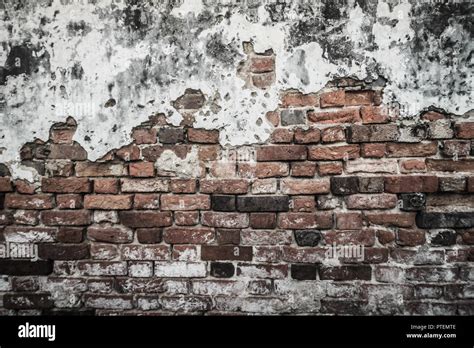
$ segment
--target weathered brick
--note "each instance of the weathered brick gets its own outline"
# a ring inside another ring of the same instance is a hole
[[[312,177],[315,175],[316,171],[316,164],[312,162],[296,162],[291,164],[291,175],[294,177]]]
[[[414,213],[370,213],[368,212],[364,214],[368,222],[375,225],[379,225],[391,227],[391,226],[402,227],[409,227],[413,226],[415,222],[415,218],[416,214]]]
[[[308,150],[308,159],[313,160],[345,160],[359,158],[360,154],[360,150],[359,145],[339,145],[335,146],[310,146]]]
[[[388,124],[384,125],[353,125],[348,128],[348,138],[349,142],[355,143],[368,142],[375,142],[394,141],[398,139],[399,135],[398,129],[396,125],[392,124]]]
[[[276,214],[272,213],[254,213],[250,214],[250,227],[256,229],[274,229],[276,226]]]
[[[354,230],[362,228],[363,224],[363,220],[362,215],[361,213],[336,213],[336,228],[344,230],[345,229],[350,230]]]
[[[205,210],[210,209],[211,205],[210,196],[206,195],[161,195],[161,210]]]
[[[139,243],[146,244],[156,244],[161,242],[162,240],[162,229],[158,228],[138,228],[136,231],[137,239]]]
[[[220,180],[214,179],[204,179],[200,181],[200,191],[203,193],[208,193],[231,194],[243,194],[247,193],[248,189],[248,184],[249,184],[247,180],[239,179],[224,179]]]
[[[168,192],[169,188],[169,181],[165,179],[121,179],[121,189],[123,193],[140,192],[140,193],[145,192]]]
[[[367,158],[381,158],[385,156],[386,152],[386,144],[384,143],[365,143],[367,144],[362,144],[361,151],[361,156]]]
[[[236,209],[236,196],[230,195],[211,195],[212,210],[217,211],[235,211]]]
[[[101,194],[99,195],[86,195],[84,198],[84,207],[87,209],[112,210],[124,210],[132,208],[133,196],[131,195],[119,195]]]
[[[461,123],[456,123],[455,126],[455,130],[456,138],[467,139],[473,139],[474,137],[474,122],[463,122]]]
[[[237,196],[237,210],[243,212],[249,212],[282,211],[289,211],[289,196]]]
[[[84,233],[84,228],[78,227],[60,227],[57,232],[56,237],[57,241],[63,243],[78,243],[82,242]]]
[[[82,209],[83,207],[82,196],[79,194],[58,194],[56,197],[56,205],[58,209]]]
[[[0,192],[12,192],[13,190],[13,186],[10,178],[8,177],[0,177]]]
[[[426,164],[429,171],[436,171],[459,172],[466,172],[470,173],[474,172],[474,159],[453,160],[435,159],[426,159]]]
[[[54,306],[53,300],[49,294],[33,293],[35,294],[5,294],[3,297],[3,305],[5,308],[18,309],[43,309],[50,308]]]
[[[361,121],[359,109],[341,109],[343,110],[329,111],[311,111],[307,113],[307,117],[310,122],[323,124],[346,123],[355,123]]]
[[[278,219],[278,227],[285,229],[304,229],[319,228],[323,229],[327,228],[331,228],[333,224],[333,218],[331,213],[327,212],[321,212],[319,213],[283,213],[279,214]]]
[[[273,143],[291,143],[293,140],[294,134],[292,130],[284,128],[278,128],[274,129],[269,140]]]
[[[129,175],[133,177],[153,177],[154,175],[154,163],[150,162],[133,162],[129,164]]]
[[[160,143],[167,144],[174,144],[185,141],[184,140],[184,129],[180,128],[174,128],[169,127],[165,128],[162,128],[158,130],[158,138]]]
[[[275,230],[241,230],[241,245],[272,245],[289,244],[292,242],[292,238],[291,231]]]
[[[342,162],[318,162],[318,172],[320,176],[333,175],[337,175],[342,174],[343,170],[343,166]]]
[[[408,211],[415,211],[422,210],[425,206],[426,201],[426,197],[425,194],[421,193],[411,193],[407,194],[404,194],[400,195],[401,201],[402,199],[402,204],[400,207],[401,210]]]
[[[351,195],[346,197],[346,202],[348,209],[388,209],[395,208],[397,204],[397,196],[390,194],[383,193],[381,194],[357,194]]]
[[[57,229],[49,227],[38,227],[34,226],[30,227],[7,226],[3,232],[3,236],[5,241],[9,242],[20,243],[39,243],[54,242],[56,237]]]
[[[210,144],[217,144],[219,141],[219,131],[217,130],[211,130],[201,129],[189,128],[187,132],[187,134],[189,142],[197,143]]]
[[[421,245],[425,243],[426,239],[425,235],[425,231],[420,230],[408,229],[410,230],[405,229],[401,229],[398,231],[397,238],[397,244],[404,246],[412,246]]]
[[[301,128],[297,128],[294,133],[295,143],[300,144],[304,144],[317,143],[320,141],[321,137],[321,132],[319,129],[315,128],[311,128],[305,129]]]
[[[313,230],[309,229],[311,230],[295,230],[294,234],[295,238],[295,240],[298,246],[306,246],[313,247],[317,245],[320,241],[321,239],[321,232],[317,230]]]
[[[350,90],[345,92],[345,105],[357,106],[358,105],[369,105],[374,103],[375,94],[374,91],[370,90]]]
[[[169,260],[170,258],[170,250],[169,246],[165,245],[131,245],[124,245],[120,246],[120,252],[122,260]]]
[[[372,270],[370,266],[340,266],[336,267],[321,267],[319,270],[320,280],[334,280],[338,281],[357,280],[371,280],[371,272]]]
[[[88,239],[95,241],[113,243],[121,244],[124,243],[129,243],[133,241],[133,231],[120,227],[100,227],[102,226],[92,227],[92,226],[88,228],[87,233]]]
[[[245,228],[249,226],[249,219],[248,214],[238,213],[214,212],[203,212],[201,218],[202,224],[206,226],[226,228]]]
[[[346,172],[351,174],[354,173],[398,173],[398,164],[396,160],[392,160],[376,159],[378,160],[359,159],[361,160],[347,161],[345,165]]]
[[[4,204],[7,208],[14,209],[36,210],[49,209],[53,208],[53,196],[45,194],[28,195],[24,195],[9,193],[5,195],[5,199]]]
[[[439,190],[442,192],[461,192],[465,191],[467,181],[465,177],[439,177]]]
[[[211,262],[210,275],[217,278],[229,278],[233,276],[235,272],[235,268],[233,264],[232,263],[218,262]]]
[[[418,227],[423,228],[467,228],[474,227],[474,213],[470,212],[455,212],[449,213],[427,212],[419,212],[416,218],[416,223]]]
[[[221,260],[231,260],[252,261],[252,247],[234,246],[213,246],[203,245],[201,248],[201,256],[202,260],[206,261]]]
[[[160,196],[159,194],[149,193],[138,193],[134,195],[133,201],[133,205],[134,209],[140,209],[138,210],[147,209],[153,210],[154,209],[159,209]]]
[[[124,164],[120,163],[98,162],[77,162],[75,168],[77,176],[82,177],[91,177],[114,176],[123,176],[127,175],[127,168]]]
[[[370,229],[363,229],[359,230],[350,231],[352,230],[344,231],[327,231],[322,235],[327,245],[337,244],[338,245],[347,245],[351,244],[356,245],[373,246],[375,242],[375,234],[374,230]]]
[[[257,148],[257,161],[282,161],[305,160],[307,156],[307,151],[306,146],[302,145],[276,145],[272,146],[262,146]]]
[[[442,153],[443,155],[449,157],[462,157],[469,156],[471,149],[471,142],[467,140],[466,141],[462,140],[446,140],[443,142]]]
[[[182,227],[178,228],[174,227],[164,228],[163,237],[164,241],[169,244],[205,244],[210,243],[214,241],[215,235],[213,229],[209,228],[199,228],[195,227],[187,228]]]
[[[132,132],[132,137],[137,145],[146,144],[152,144],[156,143],[157,139],[157,130],[153,128],[134,128]]]
[[[80,210],[75,211],[43,211],[41,214],[41,219],[45,225],[50,225],[54,226],[56,225],[61,226],[65,226],[72,225],[70,226],[83,225],[89,225],[91,222],[91,217],[89,211]]]
[[[317,106],[319,105],[319,97],[315,94],[303,94],[300,92],[295,90],[286,91],[281,94],[281,104],[283,108],[294,107]]]
[[[324,143],[329,143],[342,142],[346,140],[345,130],[343,127],[339,126],[336,126],[332,127],[328,127],[322,130],[321,133],[321,141]]]
[[[362,177],[358,177],[358,184],[359,192],[364,193],[379,193],[384,191],[384,178],[382,177],[376,177],[360,176]]]
[[[354,194],[359,192],[359,177],[330,177],[331,192],[336,195],[343,195]]]
[[[240,244],[240,230],[238,229],[216,229],[216,238],[217,244],[222,245],[236,245]]]
[[[345,91],[341,89],[342,90],[338,90],[322,93],[320,96],[320,102],[321,108],[334,107],[341,107],[345,105]]]
[[[196,180],[192,179],[171,179],[169,189],[170,187],[171,192],[176,193],[192,193],[196,192],[196,186],[197,188]]]
[[[415,144],[407,143],[390,143],[386,144],[386,152],[388,157],[426,157],[436,155],[438,150],[438,144],[435,142],[430,142],[428,143],[413,143]]]
[[[94,179],[94,192],[97,193],[107,193],[111,194],[118,193],[119,185],[119,183],[117,179]]]
[[[285,109],[280,112],[280,117],[282,126],[287,126],[301,124],[305,124],[306,122],[306,112],[305,110],[295,109]]]
[[[361,111],[362,124],[366,124],[385,123],[389,122],[390,118],[390,113],[387,107],[383,107],[379,106],[378,107],[370,106],[363,106],[360,111]]]
[[[167,212],[140,211],[139,211],[120,211],[119,215],[121,223],[128,227],[137,228],[160,227],[166,226],[170,226],[172,223],[172,217],[171,213]]]
[[[330,189],[330,184],[329,180],[325,179],[285,179],[280,182],[280,188],[282,192],[286,194],[295,195],[299,194],[304,195],[317,194],[328,193]]]
[[[385,192],[396,193],[423,192],[436,192],[438,189],[438,177],[434,176],[392,176],[388,177],[385,177]]]
[[[426,172],[427,166],[426,168],[425,160],[423,159],[409,159],[407,160],[401,160],[400,163],[400,169],[401,173],[413,173]]]

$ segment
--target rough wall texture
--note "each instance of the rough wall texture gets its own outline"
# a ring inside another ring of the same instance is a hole
[[[3,21],[0,27],[2,45],[0,145],[0,314],[76,313],[109,314],[237,313],[252,314],[474,314],[474,179],[472,95],[472,6],[467,2],[353,1],[211,2],[65,1],[7,1],[1,4]]]

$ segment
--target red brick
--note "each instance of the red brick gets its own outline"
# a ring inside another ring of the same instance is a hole
[[[197,225],[199,220],[199,212],[183,211],[176,211],[174,214],[174,220],[176,225],[183,226],[188,226]]]
[[[56,197],[56,204],[58,209],[79,209],[83,208],[82,196],[78,194],[58,194]]]
[[[461,123],[456,123],[455,126],[455,130],[456,138],[467,139],[473,139],[474,137],[474,122],[463,122]]]
[[[432,156],[437,154],[438,148],[437,142],[431,142],[427,143],[390,143],[386,144],[386,152],[388,157],[427,157]]]
[[[272,143],[291,143],[293,140],[294,135],[293,131],[290,130],[285,128],[277,128],[275,129],[274,129],[271,135],[270,139]]]
[[[315,211],[316,203],[314,197],[310,196],[302,196],[294,197],[296,196],[292,197],[292,198],[290,207],[292,212],[311,212]]]
[[[341,109],[343,110],[331,111],[311,111],[307,113],[308,120],[314,123],[326,124],[339,123],[354,123],[362,121],[360,117],[359,109]]]
[[[161,210],[206,210],[210,209],[210,197],[207,195],[161,195]]]
[[[164,229],[163,236],[164,241],[169,244],[206,244],[214,242],[215,235],[213,229],[209,228],[192,227],[188,228],[182,227],[171,227]]]
[[[198,261],[199,250],[200,250],[199,246],[195,245],[190,245],[177,244],[173,245],[172,255],[172,259],[174,260],[185,261]]]
[[[267,162],[265,163],[257,163],[256,166],[256,175],[258,178],[281,177],[288,176],[289,174],[289,166],[287,163],[271,162]]]
[[[249,226],[249,219],[248,214],[238,213],[216,212],[202,212],[201,219],[202,224],[206,226],[226,228],[245,228]]]
[[[303,263],[319,263],[323,262],[325,258],[326,248],[316,247],[308,247],[304,248],[296,247],[284,246],[282,249],[282,254],[281,259],[286,262]]]
[[[91,185],[87,178],[42,178],[42,192],[63,193],[86,193],[90,192]]]
[[[73,211],[65,210],[63,211],[43,211],[41,214],[41,219],[45,225],[71,226],[84,225],[90,225],[91,221],[90,211],[80,210],[75,210]]]
[[[381,225],[389,227],[395,226],[396,227],[409,227],[414,226],[416,213],[365,213],[364,215],[369,223],[376,225]]]
[[[362,123],[365,124],[382,123],[388,123],[390,118],[388,109],[385,107],[362,106],[361,111]]]
[[[280,120],[279,113],[275,111],[271,111],[266,113],[266,117],[267,121],[275,127],[277,127],[279,124]]]
[[[257,161],[282,161],[301,160],[305,160],[307,155],[307,151],[306,146],[300,145],[276,145],[274,146],[263,146],[257,148]]]
[[[329,127],[322,130],[322,141],[323,143],[327,143],[342,142],[346,140],[345,131],[344,127],[336,126],[334,127]]]
[[[17,192],[23,194],[34,194],[36,190],[36,188],[34,184],[32,184],[25,180],[15,180],[15,187]]]
[[[171,192],[176,193],[192,193],[196,192],[196,180],[194,179],[172,179],[170,183],[170,188]]]
[[[281,107],[285,108],[292,107],[319,106],[319,97],[315,94],[303,94],[297,91],[287,91],[281,94]]]
[[[291,175],[295,177],[312,177],[315,175],[316,171],[316,164],[312,162],[296,162],[291,164]]]
[[[252,261],[252,247],[222,246],[213,246],[203,245],[201,248],[201,259],[205,261],[222,260],[229,260]]]
[[[141,155],[140,149],[137,145],[133,144],[129,144],[131,145],[124,146],[119,149],[115,152],[115,155],[120,159],[124,161],[135,161],[140,159],[140,153]]]
[[[367,144],[362,144],[361,151],[361,153],[362,157],[369,158],[381,158],[385,156],[386,150],[386,144],[382,143],[369,143]]]
[[[39,220],[39,211],[31,210],[17,210],[13,215],[14,222],[15,224],[24,225],[37,225]],[[0,234],[1,236],[1,232],[0,230]],[[1,208],[1,203],[0,206]]]
[[[172,223],[172,216],[170,212],[139,211],[120,211],[119,214],[120,220],[123,225],[134,228],[142,228],[155,227],[170,226]]]
[[[400,169],[401,173],[409,173],[426,172],[426,167],[425,160],[417,159],[407,159],[409,160],[404,160],[400,161]]]
[[[305,195],[308,194],[314,194],[329,193],[330,189],[330,184],[329,180],[325,179],[285,179],[280,182],[281,187],[281,191],[286,194],[292,194],[290,195],[301,194]]]
[[[395,235],[394,231],[381,229],[376,229],[378,230],[375,230],[378,241],[383,245],[388,244],[394,241],[395,239]]]
[[[132,203],[133,195],[114,195],[102,194],[100,195],[86,195],[84,198],[84,205],[86,209],[114,210],[124,210],[132,208]]]
[[[348,209],[388,209],[395,208],[397,204],[397,196],[395,195],[383,193],[384,194],[357,194],[351,195],[346,198],[346,202]]]
[[[74,175],[74,163],[70,161],[62,160],[50,160],[52,161],[47,161],[45,164],[46,175],[50,177],[69,177]]]
[[[108,193],[112,194],[114,193],[118,193],[118,180],[116,179],[94,179],[94,192],[97,193]]]
[[[346,91],[345,96],[345,105],[355,106],[358,105],[369,105],[374,103],[374,98],[375,96],[374,91],[368,90],[363,90],[359,91]]]
[[[363,265],[351,266],[324,267],[320,268],[319,272],[321,280],[349,281],[350,280],[371,280],[371,267],[366,265],[362,266]],[[339,308],[338,312],[341,310]]]
[[[333,175],[337,175],[342,174],[343,170],[343,167],[342,162],[318,162],[318,172],[320,176]]]
[[[323,236],[325,241],[327,245],[331,245],[335,244],[340,245],[349,245],[351,244],[356,245],[373,246],[375,242],[375,234],[374,230],[366,229],[361,230],[345,231],[330,231],[324,232]]]
[[[468,177],[467,180],[468,180],[467,185],[467,192],[474,192],[474,176],[472,177]]]
[[[76,175],[80,177],[89,177],[112,176],[123,176],[127,174],[127,168],[121,163],[97,162],[77,162],[75,167],[76,171]]]
[[[362,214],[360,213],[337,213],[335,214],[336,218],[336,225],[337,229],[351,230],[360,229],[362,228],[363,224]]]
[[[397,238],[397,244],[404,246],[415,246],[424,244],[426,239],[425,238],[425,231],[420,230],[408,229],[410,230],[405,229],[401,229],[398,231]]]
[[[385,191],[392,193],[425,192],[436,192],[438,189],[438,177],[434,176],[391,176],[389,177],[385,177]]]
[[[250,71],[254,73],[263,73],[273,71],[275,67],[275,58],[272,56],[255,56],[257,57],[252,57],[250,60]]]
[[[150,162],[135,162],[129,164],[129,175],[133,177],[153,177],[154,175],[154,163]]]
[[[53,159],[67,159],[75,161],[83,161],[87,159],[87,153],[85,149],[80,145],[76,143],[72,144],[49,144],[49,153],[46,158]]]
[[[311,128],[307,129],[297,128],[294,133],[295,139],[295,143],[300,144],[319,143],[319,142],[321,138],[321,132],[319,129],[315,128]]]
[[[211,130],[201,129],[189,128],[187,133],[189,142],[196,143],[213,144],[217,144],[219,141],[219,131],[217,130]]]
[[[327,212],[309,213],[297,213],[294,212],[290,213],[280,213],[278,216],[278,227],[286,229],[296,229],[319,228],[331,228],[333,224],[333,220],[332,213]]]
[[[274,229],[276,226],[276,214],[272,213],[251,213],[250,216],[250,226],[251,228],[260,229]]]
[[[148,194],[138,194],[138,193],[134,195],[134,206],[133,204],[134,209],[159,209],[160,196],[161,195],[152,193]]]
[[[240,243],[240,229],[216,229],[216,240],[217,244],[222,245],[239,245]]]
[[[320,102],[321,108],[334,107],[340,107],[345,105],[345,91],[343,90],[335,90],[337,91],[326,92],[321,94],[320,98]]]
[[[124,260],[170,260],[170,250],[169,246],[165,245],[121,245],[120,248],[121,258]]]
[[[248,181],[241,179],[228,179],[224,180],[212,179],[204,179],[200,181],[200,191],[203,193],[210,193],[233,194],[243,194],[247,193],[248,189]]]
[[[427,167],[429,171],[436,171],[459,172],[467,172],[471,173],[474,172],[474,159],[456,160],[430,159],[426,160]]]
[[[13,186],[10,178],[8,177],[0,177],[0,192],[12,192],[13,190]]]
[[[354,159],[359,158],[360,149],[359,145],[340,145],[336,146],[310,146],[309,148],[308,159],[313,160],[333,160]]]
[[[445,119],[447,118],[446,115],[433,111],[428,111],[421,116],[422,119],[428,121],[433,121]]]
[[[5,206],[11,209],[39,210],[44,209],[49,209],[53,208],[53,196],[45,194],[27,195],[14,194],[10,193],[5,195]]]
[[[275,78],[275,74],[272,72],[268,73],[261,73],[256,75],[252,75],[252,82],[254,86],[261,89],[265,89],[271,86],[274,82]]]
[[[153,144],[157,142],[157,130],[153,128],[134,128],[132,132],[132,137],[137,145],[142,144]]]

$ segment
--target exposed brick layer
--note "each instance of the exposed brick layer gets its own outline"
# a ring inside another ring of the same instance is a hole
[[[474,314],[474,191],[473,122],[430,110],[416,122],[399,121],[394,113],[380,103],[381,91],[351,86],[343,90],[335,85],[321,93],[304,95],[296,91],[282,92],[280,108],[266,115],[275,128],[267,143],[239,149],[251,156],[226,158],[227,150],[219,145],[219,131],[169,126],[160,115],[132,130],[132,143],[105,155],[99,162],[89,162],[83,148],[72,140],[76,125],[72,119],[51,128],[50,140],[26,143],[20,154],[24,165],[35,167],[43,178],[37,185],[6,176],[0,177],[0,241],[3,253],[16,242],[37,245],[37,259],[0,258],[0,292],[3,296],[1,314],[79,312],[99,314],[246,313],[395,314]],[[161,169],[158,159],[167,149],[183,160],[196,149],[200,163],[193,163],[199,175]],[[265,88],[265,78],[272,80],[273,56],[253,55],[245,67],[253,73],[253,84]],[[192,90],[176,101],[176,107],[191,109],[202,106],[202,95]],[[355,245],[364,247],[364,257],[327,254],[333,246]]]

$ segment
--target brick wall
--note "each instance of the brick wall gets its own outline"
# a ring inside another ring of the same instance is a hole
[[[132,131],[133,142],[110,152],[97,162],[87,162],[87,153],[73,138],[77,126],[73,117],[52,126],[49,141],[35,140],[21,148],[22,164],[35,168],[42,177],[38,184],[12,179],[6,167],[0,166],[0,241],[4,254],[20,242],[37,246],[37,259],[0,258],[0,314],[48,314],[66,311],[94,314],[253,313],[382,314],[474,314],[474,212],[474,161],[473,154],[474,122],[433,109],[412,120],[398,119],[396,110],[381,104],[382,90],[359,81],[344,79],[332,82],[319,93],[304,95],[296,91],[282,91],[280,109],[268,112],[265,121],[276,126],[267,143],[230,149],[219,146],[219,130],[193,129],[189,120],[180,127],[170,126],[163,115],[155,115]],[[272,53],[254,57],[241,68],[250,71],[253,83],[263,89],[271,79]],[[201,92],[189,89],[174,106],[187,112],[202,107]],[[328,250],[347,245],[363,246],[364,258],[347,255],[329,256]],[[158,160],[164,154],[173,154],[168,161]]]

